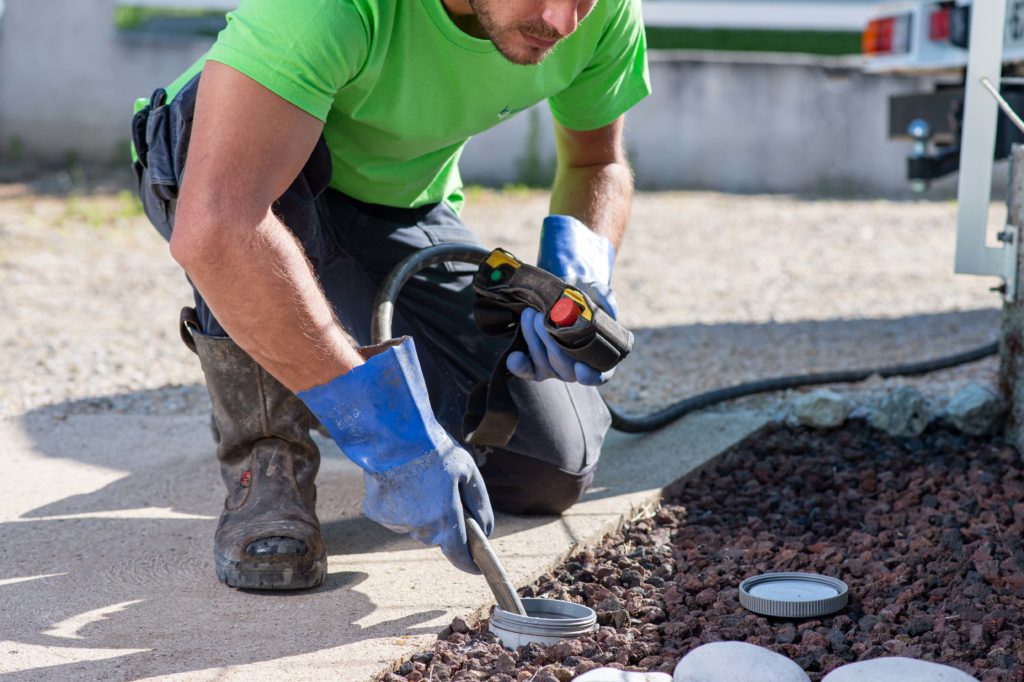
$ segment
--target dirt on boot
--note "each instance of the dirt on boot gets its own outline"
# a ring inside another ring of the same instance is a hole
[[[193,308],[182,310],[181,337],[200,357],[211,400],[218,459],[227,494],[214,539],[214,560],[218,578],[230,587],[253,589],[303,589],[318,586],[326,575],[326,547],[315,510],[316,496],[315,478],[319,468],[319,452],[309,433],[313,418],[303,403],[228,338],[213,337],[200,333]]]

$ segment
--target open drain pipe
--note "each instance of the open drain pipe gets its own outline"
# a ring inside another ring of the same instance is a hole
[[[753,381],[710,391],[683,399],[662,410],[646,415],[633,415],[625,413],[606,402],[612,417],[612,428],[625,433],[641,433],[659,429],[690,413],[725,401],[756,394],[827,384],[860,382],[874,375],[886,377],[921,375],[976,361],[999,354],[999,342],[995,342],[961,353],[918,362],[879,367],[783,376]],[[479,265],[491,251],[480,246],[456,243],[432,246],[414,253],[402,260],[389,274],[382,284],[375,299],[371,327],[372,343],[379,343],[391,338],[394,305],[403,286],[417,273],[424,268],[447,262],[458,262]]]
[[[473,518],[466,516],[468,544],[474,560],[480,568],[498,604],[489,620],[489,628],[500,640],[505,647],[511,649],[530,643],[549,645],[563,639],[574,638],[594,632],[597,628],[597,616],[594,610],[586,606],[567,601],[545,598],[520,598],[483,531]]]

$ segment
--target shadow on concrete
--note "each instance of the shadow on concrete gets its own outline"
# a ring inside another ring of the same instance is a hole
[[[375,638],[435,633],[438,627],[425,625],[445,614],[444,609],[426,608],[400,618],[380,620],[378,610],[392,605],[376,602],[360,591],[368,573],[331,568],[324,584],[313,590],[285,594],[230,590],[218,582],[212,567],[212,536],[223,495],[212,456],[213,446],[204,416],[167,417],[140,415],[72,415],[57,421],[44,412],[23,417],[18,426],[34,445],[32,451],[59,460],[73,460],[71,479],[40,462],[33,488],[53,500],[9,517],[5,508],[0,528],[5,548],[0,566],[0,641],[5,641],[0,668],[11,679],[133,679],[285,658]],[[18,669],[18,650],[31,661],[33,647],[62,648],[46,660],[70,660],[68,664]],[[389,532],[358,518],[350,520],[349,534],[374,537]],[[320,486],[328,489],[338,476],[337,467],[328,466]],[[60,490],[88,490],[62,497]],[[346,545],[338,541],[332,555]]]
[[[5,543],[0,572],[0,642],[8,648],[62,647],[102,658],[41,667],[11,668],[10,678],[134,679],[281,659],[375,638],[435,633],[445,609],[421,608],[401,618],[380,618],[396,605],[370,599],[359,588],[371,574],[332,567],[326,583],[316,590],[284,595],[231,590],[219,585],[212,568],[211,539],[223,496],[206,414],[200,409],[188,414],[110,414],[97,406],[116,403],[117,395],[35,410],[12,423],[14,468],[32,472],[8,503],[0,504],[0,535]],[[650,382],[664,381],[667,367],[675,377],[671,399],[714,387],[714,367],[750,360],[750,349],[771,349],[776,342],[794,344],[807,352],[784,356],[803,358],[800,366],[779,367],[779,374],[896,363],[954,352],[992,341],[998,326],[998,310],[978,310],[884,320],[838,320],[812,323],[700,325],[638,330],[635,360],[648,353],[657,359]],[[380,555],[393,565],[415,564],[421,545],[380,527],[360,516],[361,472],[336,451],[325,455],[318,483],[318,508],[332,559]],[[671,484],[637,458],[654,449],[680,447],[664,432],[632,436],[613,433],[594,487],[583,501],[604,499]],[[517,518],[500,516],[496,538],[554,522],[552,517]],[[622,367],[626,385],[643,389],[645,375],[639,368]],[[140,404],[159,404],[162,388],[141,397]],[[772,366],[771,358],[761,357],[751,368]]]
[[[0,422],[0,461],[14,454],[14,465],[31,475],[27,491],[0,504],[0,536],[5,544],[0,565],[0,644],[0,671],[15,679],[137,679],[290,658],[355,644],[384,638],[391,642],[410,636],[434,635],[448,623],[451,602],[397,587],[393,591],[362,588],[371,573],[350,568],[380,569],[390,574],[423,560],[424,546],[361,517],[362,472],[339,453],[326,447],[318,482],[318,508],[330,556],[328,578],[318,589],[287,594],[233,590],[220,585],[213,570],[212,537],[224,495],[205,409],[186,414],[159,414],[161,401],[181,398],[181,387],[128,396],[106,396],[41,408],[7,424]],[[502,522],[497,536],[551,522],[548,517]],[[112,413],[103,405],[148,406],[158,414]],[[64,665],[40,665],[37,661],[69,660]],[[392,660],[385,649],[380,666]]]

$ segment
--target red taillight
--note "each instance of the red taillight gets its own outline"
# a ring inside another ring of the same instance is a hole
[[[888,52],[891,46],[892,18],[871,20],[863,34],[862,39],[862,52],[866,54],[872,54]]]
[[[907,14],[871,20],[862,36],[862,53],[876,55],[909,52],[910,48],[911,15]]]
[[[941,7],[932,11],[929,18],[929,39],[933,41],[946,41],[950,39],[950,35],[952,7]]]

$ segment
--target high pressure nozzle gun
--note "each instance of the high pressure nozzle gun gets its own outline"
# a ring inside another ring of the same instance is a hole
[[[523,309],[528,306],[544,314],[545,329],[571,357],[602,372],[612,369],[628,355],[634,342],[632,333],[594,303],[585,292],[568,284],[558,277],[540,268],[524,263],[504,249],[497,248],[490,253],[479,267],[473,283],[477,297],[474,312],[478,326],[487,334],[498,335],[514,332]]]
[[[489,380],[481,382],[472,390],[468,399],[463,425],[467,440],[474,445],[504,447],[510,441],[518,423],[518,409],[508,383],[511,377],[505,361],[512,352],[529,350],[520,326],[521,313],[528,306],[544,314],[544,328],[572,358],[603,372],[614,368],[632,349],[633,335],[602,309],[584,292],[543,269],[523,263],[504,249],[493,249],[480,265],[473,282],[476,299],[472,308],[477,327],[486,335],[511,337],[510,345],[500,357]]]

